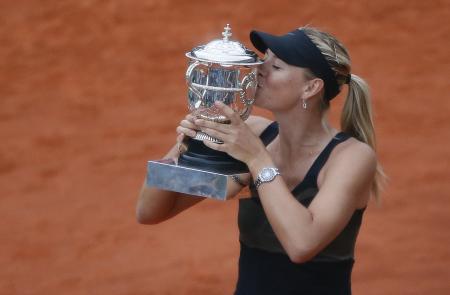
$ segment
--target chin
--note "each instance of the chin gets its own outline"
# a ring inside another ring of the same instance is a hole
[[[257,90],[254,97],[254,105],[260,107],[264,104],[264,100],[265,100],[263,95],[261,95],[261,93],[259,89],[257,89]]]
[[[255,106],[263,109],[270,110],[271,108],[270,109],[270,104],[268,104],[266,100],[263,99],[265,98],[255,98],[255,100],[253,104]]]
[[[264,103],[261,101],[264,99],[259,98],[256,96],[254,100],[254,101],[253,105],[259,107],[263,107]]]

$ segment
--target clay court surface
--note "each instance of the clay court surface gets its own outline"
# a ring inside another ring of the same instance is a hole
[[[223,26],[230,22],[235,37],[251,48],[247,34],[253,28],[281,34],[308,23],[334,33],[347,45],[353,60],[353,72],[367,79],[372,88],[378,143],[379,157],[390,179],[381,208],[371,204],[366,214],[358,242],[353,279],[353,294],[369,295],[390,294],[450,294],[450,193],[449,150],[450,76],[449,35],[450,5],[448,1],[292,1],[280,0],[267,4],[262,1],[98,1],[18,1],[0,2],[0,295],[55,294],[185,294],[232,294],[237,276],[238,242],[236,201],[221,202],[209,200],[165,223],[155,226],[137,225],[134,212],[137,195],[144,177],[147,160],[160,158],[176,139],[175,128],[187,111],[184,77],[186,66],[185,51],[220,36]],[[333,101],[332,119],[337,121],[344,96]]]

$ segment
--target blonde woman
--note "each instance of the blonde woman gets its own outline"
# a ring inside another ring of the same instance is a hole
[[[275,122],[271,122],[264,118],[252,116],[245,122],[227,106],[219,102],[217,105],[232,123],[224,125],[187,116],[177,129],[181,138],[185,136],[193,137],[200,130],[225,142],[219,145],[205,140],[204,144],[213,149],[225,152],[249,166],[250,174],[230,185],[230,195],[237,194],[245,184],[249,184],[252,197],[239,200],[239,225],[241,249],[239,264],[239,275],[235,294],[279,294],[351,294],[351,273],[354,261],[354,248],[364,211],[371,195],[379,197],[379,182],[382,177],[375,151],[375,139],[367,84],[351,71],[349,55],[343,45],[335,38],[329,34],[310,27],[303,27],[282,36],[278,36],[256,31],[251,31],[250,38],[254,46],[266,56],[258,71],[258,85],[255,104],[274,113]],[[173,216],[199,202],[200,198],[149,188],[144,185],[138,201],[137,218],[142,223],[157,223]],[[326,113],[332,99],[345,88],[348,92],[339,131],[331,126],[327,120]],[[178,157],[178,152],[175,146],[165,157]]]

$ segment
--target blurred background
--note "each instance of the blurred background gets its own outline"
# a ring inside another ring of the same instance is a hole
[[[24,1],[0,1],[0,279],[0,295],[26,294],[231,294],[236,286],[238,252],[237,201],[220,202],[209,200],[158,226],[137,225],[134,213],[137,195],[145,176],[146,160],[160,158],[175,142],[177,125],[187,112],[185,77],[186,63],[185,52],[220,37],[225,25],[231,23],[234,38],[252,48],[247,37],[252,28],[281,35],[297,27],[309,24],[333,33],[347,46],[353,61],[353,72],[366,79],[372,88],[379,157],[390,179],[380,207],[371,204],[366,214],[357,245],[356,262],[353,275],[353,294],[450,294],[450,231],[450,174],[449,170],[450,124],[449,80],[450,76],[449,35],[450,3],[446,1],[391,0],[363,1],[328,0],[324,1],[280,0],[272,2],[231,0],[227,1],[142,0],[138,1],[62,0]],[[333,121],[338,122],[343,97],[333,100],[331,115]],[[268,114],[255,109],[256,114]]]

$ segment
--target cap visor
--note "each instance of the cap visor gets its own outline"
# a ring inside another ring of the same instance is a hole
[[[293,61],[293,55],[294,53],[292,47],[292,37],[288,34],[281,36],[277,36],[262,32],[256,31],[252,31],[250,34],[250,39],[255,48],[260,52],[265,53],[269,48],[278,58],[292,65]]]

